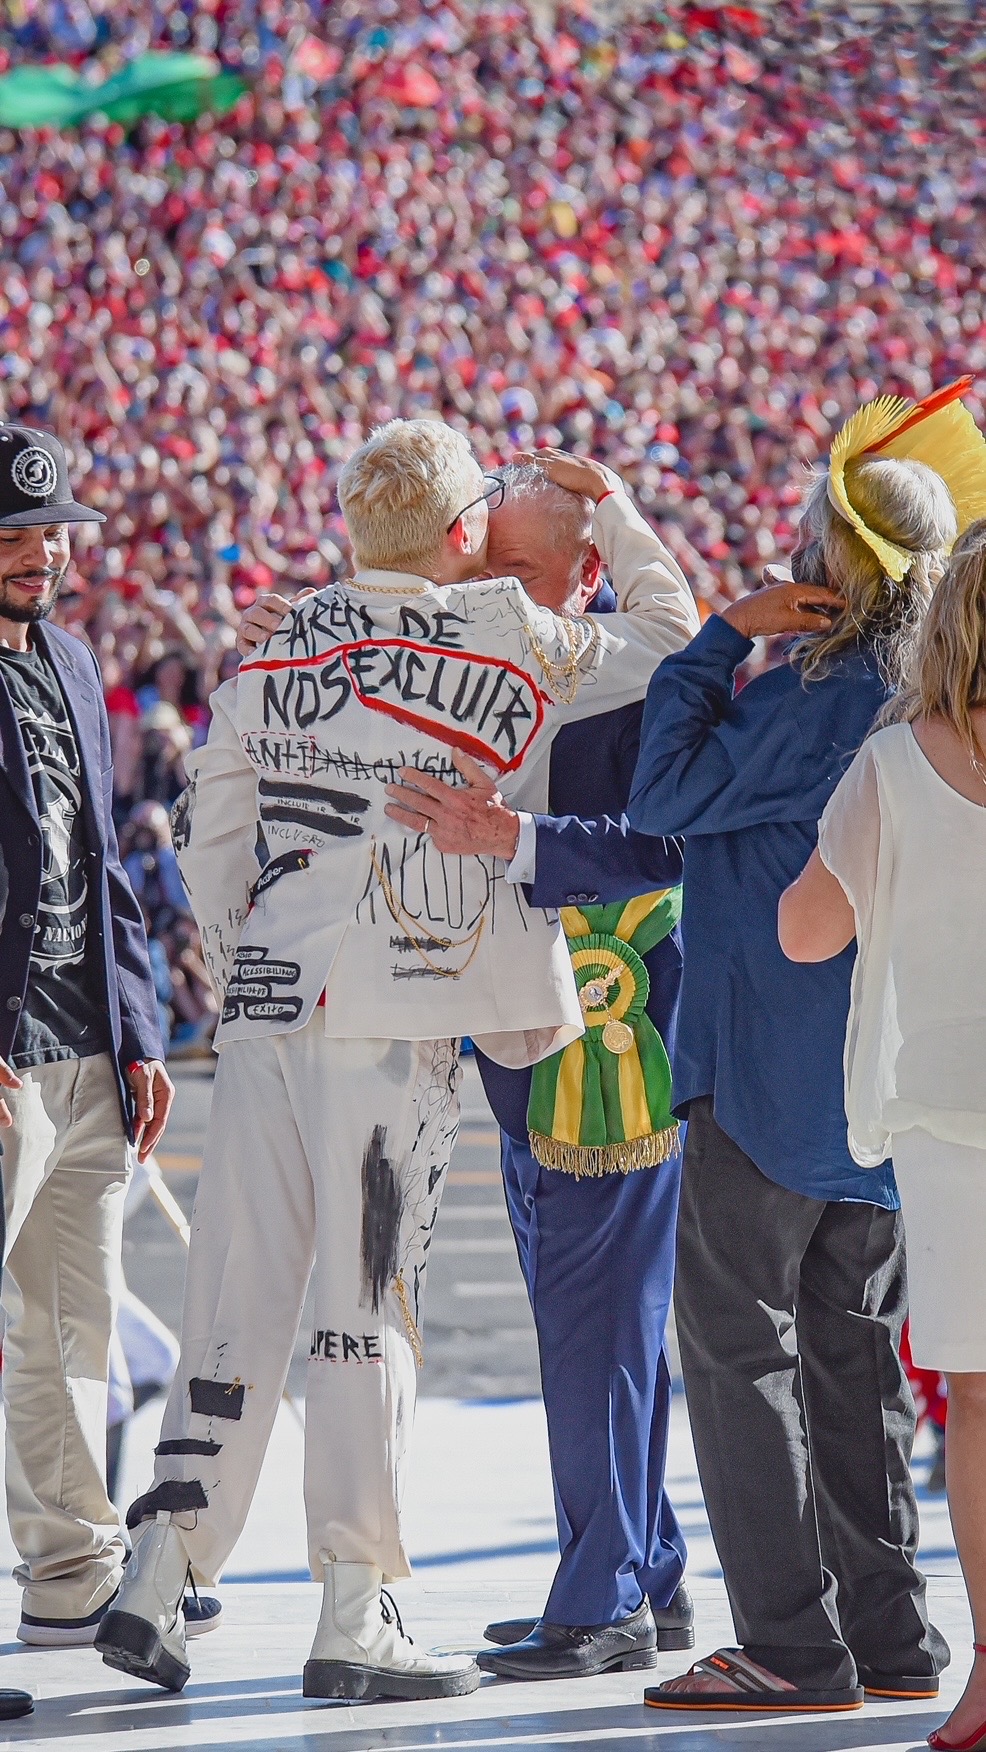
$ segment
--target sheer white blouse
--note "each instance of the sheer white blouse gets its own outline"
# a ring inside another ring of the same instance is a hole
[[[819,856],[844,888],[855,913],[858,949],[844,1056],[849,1150],[862,1166],[879,1166],[889,1153],[891,1135],[917,1126],[946,1141],[986,1148],[986,938],[983,916],[986,893],[986,809],[961,796],[936,771],[921,750],[908,723],[879,730],[862,747],[829,802],[820,824]]]

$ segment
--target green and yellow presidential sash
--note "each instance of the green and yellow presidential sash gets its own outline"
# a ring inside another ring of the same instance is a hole
[[[560,916],[567,938],[586,1027],[585,1035],[534,1067],[528,1112],[531,1152],[544,1166],[582,1177],[598,1177],[615,1171],[628,1172],[664,1162],[676,1148],[678,1125],[670,1111],[671,1071],[664,1044],[645,1010],[650,980],[642,957],[667,936],[681,918],[681,885],[614,905],[562,908]]]

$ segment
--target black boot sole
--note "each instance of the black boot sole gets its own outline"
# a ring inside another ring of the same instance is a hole
[[[402,1700],[427,1700],[467,1695],[479,1688],[480,1678],[478,1671],[429,1678],[409,1676],[348,1662],[314,1659],[306,1662],[303,1672],[303,1696],[311,1698],[359,1700],[370,1701],[379,1698]]]
[[[110,1610],[103,1619],[94,1645],[106,1665],[110,1667],[173,1692],[181,1692],[190,1677],[190,1667],[166,1650],[154,1626],[144,1619],[120,1610]]]
[[[689,1625],[676,1628],[657,1628],[657,1648],[659,1652],[664,1653],[684,1651],[692,1649],[695,1645],[695,1634],[693,1625]]]
[[[501,1647],[511,1647],[528,1636],[535,1629],[537,1620],[532,1619],[494,1622],[485,1629],[484,1639]],[[657,1627],[657,1650],[661,1653],[681,1652],[692,1649],[695,1645],[695,1633],[692,1623],[678,1626]]]
[[[866,1697],[887,1700],[920,1700],[933,1699],[938,1696],[940,1684],[938,1676],[913,1676],[885,1674],[864,1667],[856,1669],[859,1683],[863,1685]]]
[[[657,1665],[659,1652],[657,1647],[633,1651],[596,1662],[582,1670],[560,1669],[553,1671],[547,1666],[528,1665],[522,1657],[514,1657],[508,1652],[503,1655],[495,1655],[484,1652],[477,1655],[477,1663],[482,1670],[494,1674],[498,1677],[524,1681],[545,1681],[587,1678],[610,1672],[622,1672],[626,1673],[651,1669]]]

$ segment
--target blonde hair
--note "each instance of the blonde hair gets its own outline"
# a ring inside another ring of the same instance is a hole
[[[972,710],[986,706],[986,518],[972,523],[958,541],[917,637],[913,642],[898,693],[881,715],[881,722],[906,721],[935,716],[943,718],[963,742],[974,762],[986,758],[973,724]]]
[[[900,584],[887,576],[873,551],[830,501],[827,472],[815,477],[802,514],[812,539],[799,560],[799,581],[828,586],[842,595],[846,605],[830,631],[802,638],[795,651],[805,678],[820,677],[844,651],[862,642],[874,647],[888,680],[895,682],[944,568],[959,527],[954,502],[942,478],[924,463],[906,459],[862,457],[847,465],[845,479],[851,501],[873,531],[909,549],[915,557]]]
[[[430,568],[439,556],[447,529],[470,500],[482,492],[482,472],[464,435],[439,420],[394,420],[377,428],[346,463],[339,477],[338,494],[358,567],[399,571]]]

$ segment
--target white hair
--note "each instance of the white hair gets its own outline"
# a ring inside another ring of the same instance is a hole
[[[437,560],[447,530],[466,505],[482,493],[482,471],[464,435],[440,421],[429,419],[405,420],[395,419],[373,431],[370,437],[346,463],[339,477],[338,494],[358,567],[399,571],[429,569]]]
[[[581,563],[585,549],[591,541],[594,504],[588,497],[560,486],[549,477],[537,463],[514,463],[496,470],[505,485],[507,498],[513,501],[542,501],[550,523],[552,540],[559,538],[570,547],[573,562]]]

